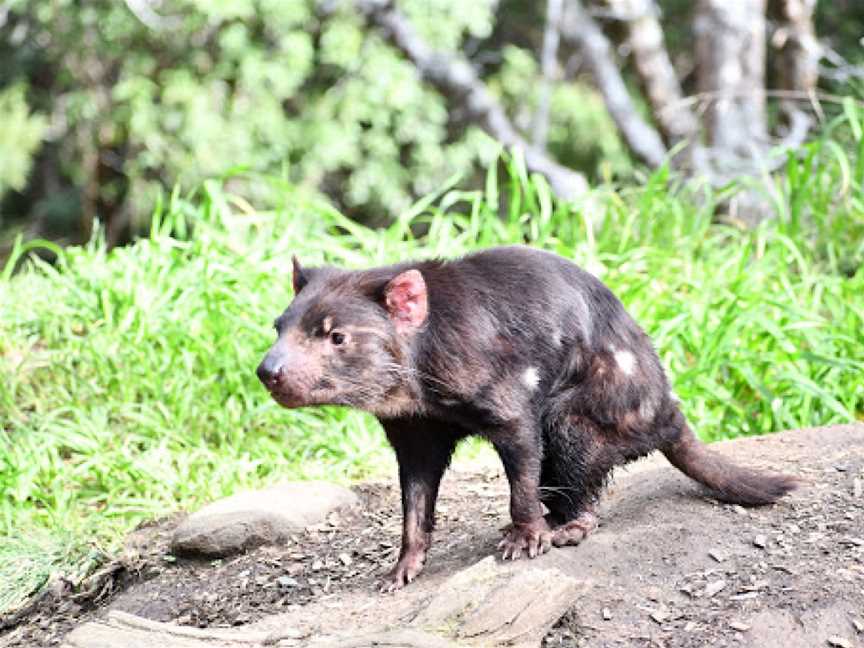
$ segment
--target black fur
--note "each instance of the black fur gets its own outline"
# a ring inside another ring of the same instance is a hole
[[[612,468],[659,449],[682,471],[709,487],[722,500],[750,505],[771,503],[795,486],[791,479],[738,468],[703,448],[688,428],[649,339],[626,312],[617,298],[598,279],[558,256],[528,248],[514,247],[487,250],[453,261],[424,261],[362,271],[293,268],[298,295],[277,323],[281,336],[258,371],[279,402],[291,406],[327,403],[354,405],[377,414],[399,460],[405,522],[402,556],[390,579],[397,588],[420,571],[431,536],[438,485],[457,440],[472,433],[486,436],[498,451],[510,482],[513,525],[504,544],[508,556],[545,550],[551,531],[542,518],[541,500],[550,511],[553,524],[565,524],[590,510]],[[409,270],[419,270],[426,287],[409,312],[423,319],[415,328],[397,328],[393,311],[392,280]],[[328,341],[326,328],[345,330],[351,343],[337,347]]]

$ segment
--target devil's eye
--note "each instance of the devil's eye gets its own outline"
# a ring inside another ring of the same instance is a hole
[[[335,331],[330,334],[330,338],[332,345],[339,346],[345,343],[345,336],[342,332]]]

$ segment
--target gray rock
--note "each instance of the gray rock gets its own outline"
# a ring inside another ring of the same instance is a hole
[[[705,588],[703,595],[709,598],[713,597],[721,591],[727,586],[727,582],[724,580],[718,580],[708,584]]]
[[[537,558],[530,562],[501,562],[490,556],[456,573],[436,588],[433,595],[424,602],[424,606],[412,619],[411,626],[455,641],[457,645],[469,645],[490,648],[509,646],[538,647],[542,638],[554,624],[590,587],[588,582],[565,573],[569,556],[557,551]],[[408,648],[419,648],[425,644],[399,644]]]
[[[212,503],[187,517],[175,530],[171,542],[172,551],[179,555],[215,558],[227,556],[256,546],[283,542],[292,534],[324,521],[329,514],[336,509],[357,506],[357,497],[350,489],[326,482],[288,482],[259,491],[243,492]]]

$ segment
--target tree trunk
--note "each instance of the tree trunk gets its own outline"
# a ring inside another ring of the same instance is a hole
[[[819,74],[818,67],[821,49],[815,34],[813,15],[816,5],[816,0],[775,0],[772,7],[778,22],[772,43],[779,51],[776,66],[780,88],[785,90],[796,91],[809,94],[815,90]]]
[[[819,75],[819,62],[821,55],[821,48],[816,37],[813,21],[816,0],[774,0],[770,6],[778,26],[771,40],[773,46],[779,50],[775,63],[779,88],[801,96],[796,99],[793,95],[781,101],[781,111],[786,129],[785,146],[800,146],[808,134],[812,120],[805,108],[807,100],[815,102],[815,92]]]
[[[765,106],[765,0],[698,0],[694,22],[699,89],[706,99],[704,122],[707,140],[713,160],[721,170],[747,167],[746,161],[759,160],[767,144],[767,126]]]

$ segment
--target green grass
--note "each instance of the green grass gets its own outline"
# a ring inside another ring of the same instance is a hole
[[[728,194],[681,188],[664,169],[634,188],[601,187],[575,206],[555,203],[542,179],[530,178],[517,158],[490,170],[484,191],[441,190],[381,231],[361,227],[299,189],[271,180],[269,207],[253,207],[214,181],[185,196],[177,191],[156,208],[150,237],[108,253],[98,236],[89,246],[64,250],[54,266],[29,257],[17,273],[10,271],[26,252],[20,246],[0,279],[0,607],[12,607],[56,571],[85,574],[100,549],[110,553],[128,530],[140,521],[279,479],[317,477],[341,481],[392,470],[393,464],[375,420],[361,413],[334,408],[285,412],[271,401],[255,379],[254,367],[273,339],[271,320],[290,302],[290,256],[295,253],[308,263],[329,262],[357,267],[420,256],[452,256],[495,244],[524,242],[559,253],[594,271],[618,294],[654,340],[694,426],[706,441],[864,417],[864,139],[857,114],[848,114],[790,160],[785,172],[765,185],[779,217],[752,232],[712,223],[713,206]]]

